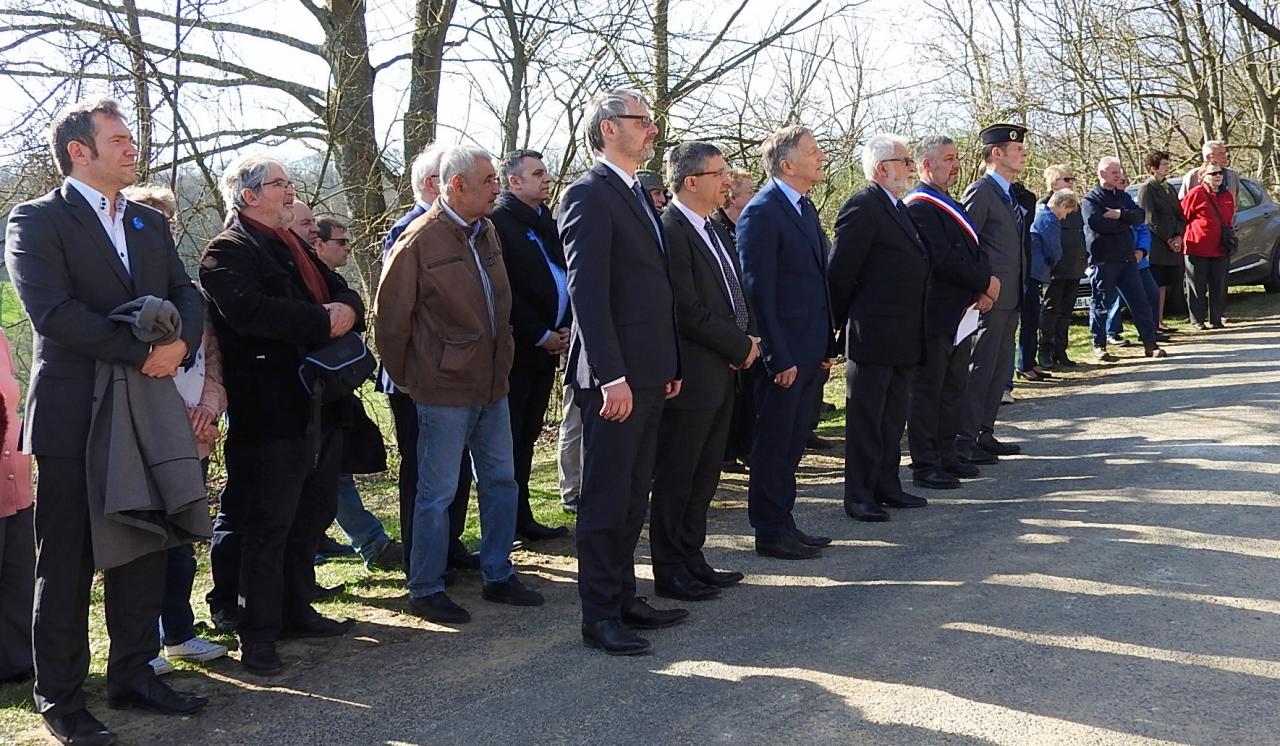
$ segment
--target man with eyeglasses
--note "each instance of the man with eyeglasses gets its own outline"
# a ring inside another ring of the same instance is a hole
[[[633,630],[669,627],[689,616],[684,609],[656,610],[636,595],[634,552],[644,523],[664,402],[681,392],[674,298],[668,271],[668,250],[654,205],[635,172],[653,157],[657,132],[646,97],[634,90],[614,89],[594,95],[583,113],[587,137],[597,162],[565,191],[557,220],[568,266],[568,284],[574,315],[566,376],[575,388],[574,399],[582,414],[584,460],[577,529],[583,643],[611,655],[632,655],[647,652],[651,644]]]
[[[862,167],[869,184],[847,200],[837,217],[828,278],[834,319],[845,327],[847,371],[844,507],[848,515],[858,521],[878,522],[890,519],[885,507],[903,509],[925,507],[926,499],[904,492],[899,478],[900,442],[906,423],[912,371],[925,359],[925,302],[930,263],[928,252],[902,198],[910,187],[915,164],[905,139],[888,133],[871,137],[862,149]]]
[[[1202,158],[1201,164],[1187,171],[1184,175],[1179,186],[1178,196],[1180,200],[1186,197],[1190,190],[1201,183],[1204,164],[1214,164],[1220,167],[1223,173],[1223,185],[1219,188],[1224,188],[1231,193],[1233,202],[1237,204],[1240,186],[1240,173],[1230,167],[1231,159],[1228,144],[1222,140],[1209,140],[1204,143],[1201,150]]]
[[[708,142],[685,142],[667,152],[667,175],[675,193],[661,219],[671,256],[671,281],[675,292],[683,378],[681,395],[666,402],[660,425],[657,463],[654,472],[650,529],[655,585],[658,596],[693,601],[709,599],[743,579],[742,572],[718,572],[708,563],[702,551],[707,529],[707,512],[718,485],[733,412],[735,371],[752,367],[759,354],[758,340],[741,283],[741,271],[727,233],[710,215],[723,201],[729,185],[727,165],[719,149]]]
[[[1027,156],[1025,127],[1001,123],[984,128],[979,134],[986,173],[970,185],[962,195],[961,201],[979,237],[981,254],[986,258],[1002,289],[991,308],[981,313],[977,332],[973,336],[969,378],[966,386],[965,406],[957,439],[957,456],[962,462],[974,465],[995,464],[1000,457],[1021,453],[1021,446],[996,440],[994,433],[995,422],[1005,387],[1012,377],[1015,335],[1019,318],[1019,304],[1026,274],[1024,243],[1025,223],[1033,218],[1016,202],[1010,187],[1023,171]]]
[[[364,306],[358,294],[314,255],[302,238],[290,230],[296,191],[282,162],[253,154],[232,162],[219,183],[228,214],[227,228],[210,242],[201,259],[200,281],[210,301],[209,311],[222,353],[229,422],[225,453],[228,482],[236,488],[224,490],[211,555],[215,586],[207,598],[214,613],[237,613],[242,664],[252,673],[272,677],[284,669],[275,645],[279,639],[342,635],[354,622],[324,618],[311,607],[315,555],[320,538],[336,514],[337,477],[349,398],[325,405],[314,423],[311,398],[297,380],[303,352],[362,327]],[[223,533],[238,535],[239,541],[224,541]]]

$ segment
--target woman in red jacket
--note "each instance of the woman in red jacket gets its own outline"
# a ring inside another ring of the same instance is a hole
[[[1223,167],[1209,162],[1200,169],[1200,183],[1189,191],[1180,203],[1187,222],[1183,244],[1187,272],[1190,279],[1188,303],[1192,325],[1202,331],[1207,323],[1214,328],[1222,328],[1230,258],[1223,244],[1224,226],[1232,227],[1235,210],[1234,198],[1229,190],[1223,188],[1224,180]]]

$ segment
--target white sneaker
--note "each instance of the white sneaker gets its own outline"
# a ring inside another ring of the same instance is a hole
[[[1016,400],[1012,392],[1007,389],[1003,392],[1001,400],[1001,404],[1010,404],[1015,402]]]
[[[176,670],[172,663],[164,657],[158,655],[149,662],[156,676],[160,676],[174,672]]]
[[[196,637],[178,645],[165,645],[165,655],[172,659],[203,662],[226,656],[227,648],[223,645],[209,641],[202,638]]]

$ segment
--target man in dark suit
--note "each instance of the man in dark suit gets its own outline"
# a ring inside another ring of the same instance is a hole
[[[113,744],[115,736],[85,709],[84,681],[89,669],[88,616],[95,561],[85,460],[98,365],[126,365],[154,378],[171,378],[199,347],[203,325],[203,303],[177,255],[167,222],[160,212],[125,199],[120,190],[134,182],[137,148],[114,100],[79,103],[63,112],[51,125],[50,142],[58,169],[67,178],[61,187],[36,200],[17,205],[9,215],[5,248],[9,275],[34,328],[34,364],[26,408],[24,447],[35,455],[40,475],[35,505],[36,589],[33,634],[36,708],[55,737],[62,743]],[[157,679],[149,662],[159,651],[157,621],[162,603],[167,552],[159,546],[122,565],[105,568],[105,603],[111,647],[107,667],[107,697],[111,707],[136,707],[166,714],[189,714],[205,706],[207,699],[174,691]],[[134,336],[131,326],[108,318],[119,307],[144,295],[163,298],[178,308],[182,337],[168,344],[151,346]]]
[[[519,489],[517,508],[516,535],[528,542],[567,536],[568,528],[546,526],[535,521],[530,504],[529,483],[535,446],[541,432],[560,356],[568,350],[570,310],[565,259],[555,220],[546,204],[552,181],[541,154],[532,150],[517,150],[505,158],[500,169],[503,189],[490,216],[501,243],[512,294],[511,324],[515,342],[515,355],[509,378],[508,404],[510,408],[515,456],[515,474]]]
[[[1026,128],[1010,124],[994,124],[980,131],[986,173],[967,187],[961,201],[979,237],[980,251],[1004,289],[989,310],[982,313],[971,347],[970,369],[956,446],[957,457],[963,462],[973,465],[995,464],[1000,456],[1016,455],[1022,451],[1019,445],[996,440],[994,433],[995,423],[1006,385],[1012,380],[1015,334],[1019,318],[1019,305],[1027,268],[1024,242],[1025,222],[1033,219],[1018,204],[1010,190],[1025,166],[1027,151],[1025,146]]]
[[[583,642],[613,655],[645,653],[651,645],[632,630],[672,626],[688,616],[685,610],[657,611],[635,595],[634,551],[643,525],[652,478],[659,424],[665,400],[679,394],[681,386],[674,299],[668,274],[667,251],[656,210],[635,176],[636,169],[654,156],[653,142],[658,132],[643,94],[628,90],[611,90],[594,96],[584,113],[588,138],[598,162],[564,192],[558,221],[567,259],[569,291],[574,315],[567,372],[582,414],[584,461],[577,530]]]
[[[379,369],[377,389],[387,395],[396,433],[397,449],[401,457],[398,479],[401,537],[406,574],[408,578],[412,552],[413,518],[415,510],[418,476],[418,416],[415,401],[398,388],[384,369]],[[413,161],[410,170],[415,202],[413,207],[395,222],[384,241],[383,262],[387,258],[393,245],[409,224],[428,211],[440,194],[440,162],[444,147],[429,143]],[[460,539],[465,527],[471,489],[472,475],[469,450],[464,449],[460,466],[457,490],[448,510],[450,543],[447,562],[448,569],[480,570],[479,553],[469,552]]]
[[[828,272],[834,318],[846,324],[847,386],[846,454],[844,508],[851,517],[861,521],[887,521],[890,515],[881,507],[918,508],[928,503],[922,498],[904,492],[899,479],[900,443],[906,421],[911,373],[924,359],[924,306],[929,267],[929,255],[901,199],[909,187],[914,162],[904,138],[883,134],[872,137],[864,146],[862,156],[863,173],[871,183],[848,200],[837,217],[834,247]]]
[[[961,319],[973,305],[977,312],[988,311],[1000,292],[1000,283],[980,253],[978,236],[962,206],[948,194],[961,168],[957,145],[951,138],[937,135],[924,138],[917,147],[916,158],[921,180],[904,199],[913,221],[930,254],[931,268],[926,304],[926,360],[914,373],[911,390],[908,436],[914,485],[932,489],[959,488],[958,477],[973,478],[979,475],[978,467],[960,462],[956,454],[955,441],[967,381],[970,351],[969,334],[957,342],[957,332]]]
[[[716,490],[733,414],[735,370],[751,368],[759,354],[758,342],[741,282],[741,273],[727,232],[709,216],[722,202],[729,182],[727,165],[720,151],[710,143],[688,142],[668,151],[667,176],[675,194],[661,217],[670,257],[671,280],[676,300],[682,375],[681,395],[667,401],[659,429],[659,445],[653,483],[650,531],[656,593],[663,597],[698,601],[719,595],[720,589],[738,583],[744,576],[738,572],[718,572],[709,565],[701,550],[706,539],[706,514]]]
[[[362,326],[364,307],[359,295],[317,258],[300,236],[289,230],[295,193],[287,171],[277,160],[249,155],[228,165],[219,185],[229,217],[226,229],[212,240],[201,257],[200,281],[211,303],[211,319],[219,341],[228,400],[228,436],[224,447],[229,482],[236,486],[224,492],[217,534],[229,531],[240,540],[226,544],[218,534],[210,553],[216,584],[209,597],[225,596],[217,586],[235,583],[242,664],[252,673],[267,676],[279,674],[284,666],[275,648],[277,639],[333,636],[345,633],[353,623],[325,618],[310,606],[315,580],[313,563],[319,540],[336,515],[338,474],[344,424],[351,421],[351,398],[336,400],[314,413],[310,396],[297,379],[303,353]]]
[[[762,162],[769,179],[743,211],[737,225],[737,246],[742,265],[744,289],[760,331],[763,372],[757,378],[756,397],[757,418],[751,456],[748,514],[756,535],[756,553],[781,559],[805,559],[819,556],[821,547],[830,544],[830,538],[806,534],[797,527],[791,513],[796,499],[796,472],[812,425],[814,392],[822,368],[828,368],[835,349],[826,275],[829,244],[808,191],[822,179],[826,156],[808,128],[793,125],[771,134],[761,146]]]

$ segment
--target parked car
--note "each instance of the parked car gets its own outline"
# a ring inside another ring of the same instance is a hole
[[[1280,293],[1280,205],[1275,202],[1258,181],[1242,177],[1237,206],[1236,229],[1239,239],[1239,248],[1231,260],[1228,278],[1229,285],[1262,285],[1268,293]],[[1074,310],[1087,310],[1091,293],[1087,275],[1080,283]],[[1181,177],[1172,177],[1168,182],[1177,190],[1181,182]],[[1136,199],[1137,185],[1126,189]]]

